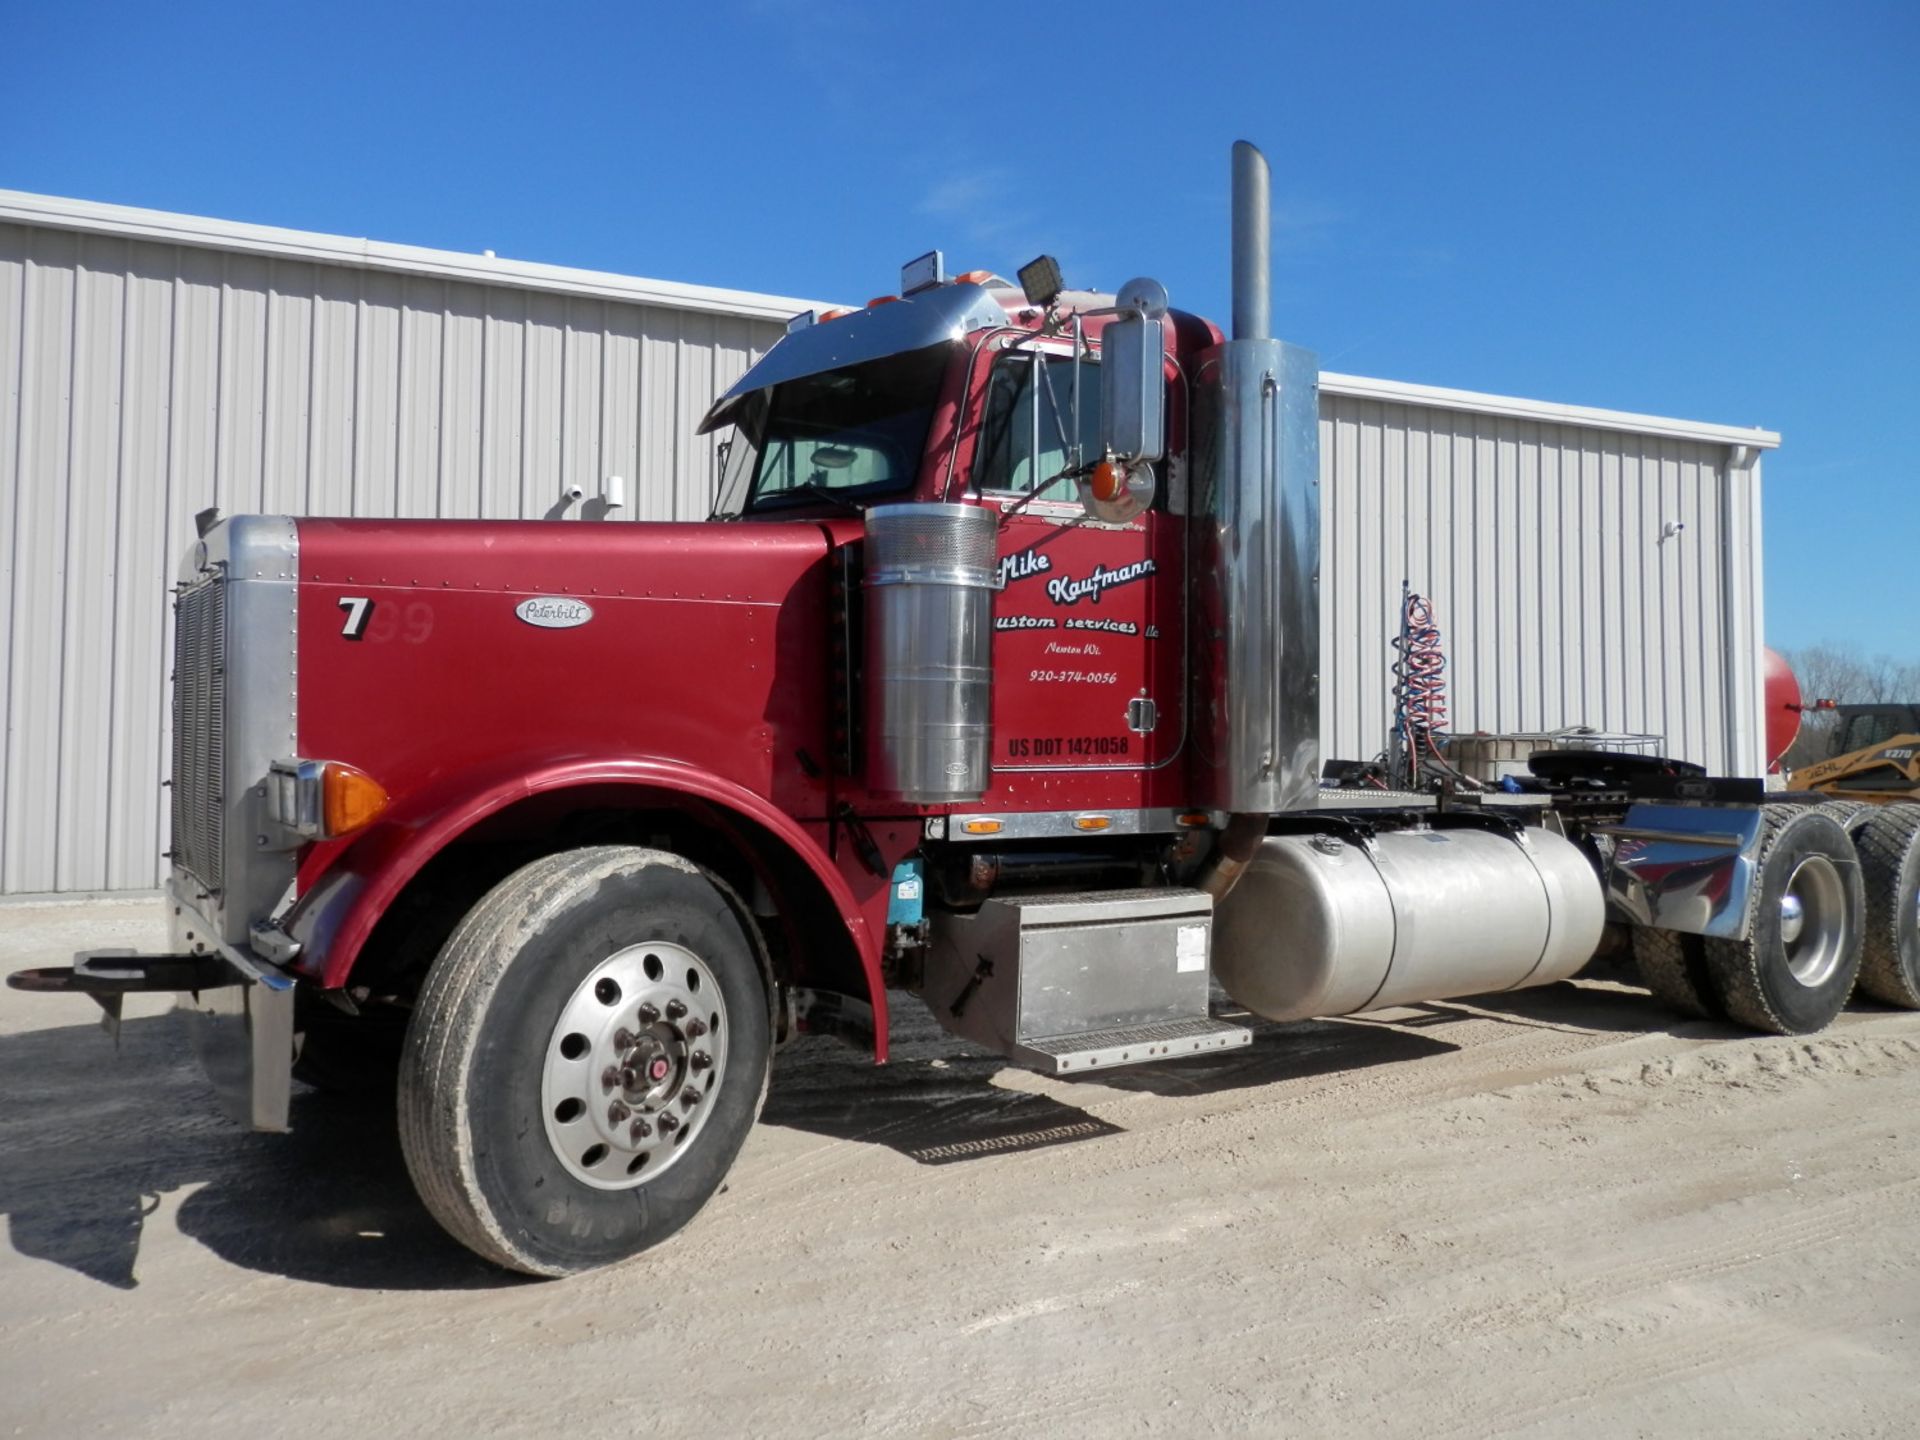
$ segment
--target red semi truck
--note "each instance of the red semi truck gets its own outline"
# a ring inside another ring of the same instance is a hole
[[[1056,1075],[1162,1061],[1249,1043],[1246,1026],[1209,1008],[1214,981],[1248,1012],[1286,1021],[1554,982],[1585,966],[1610,928],[1628,929],[1649,987],[1681,1007],[1784,1033],[1820,1029],[1860,983],[1885,1002],[1920,1007],[1920,807],[1894,807],[1889,840],[1856,850],[1843,812],[1672,762],[1565,752],[1539,757],[1525,794],[1380,793],[1328,785],[1319,752],[1317,361],[1268,335],[1265,160],[1236,146],[1232,337],[1139,280],[1112,296],[1069,292],[1045,260],[1007,282],[917,262],[896,297],[798,322],[706,416],[729,433],[715,512],[706,523],[599,525],[234,517],[209,523],[179,570],[168,955],[85,954],[12,983],[95,996],[112,1014],[130,990],[182,991],[210,1074],[256,1128],[286,1128],[292,1072],[324,1085],[392,1084],[406,1159],[425,1204],[453,1235],[498,1265],[554,1276],[622,1260],[676,1232],[715,1193],[761,1108],[774,1045],[797,1032],[837,1034],[886,1061],[890,1002],[904,991],[964,1038]]]

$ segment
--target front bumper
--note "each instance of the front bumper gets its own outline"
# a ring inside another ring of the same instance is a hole
[[[188,1017],[193,1046],[227,1113],[256,1130],[279,1132],[288,1130],[294,1038],[294,979],[257,957],[212,937],[209,928],[176,892],[169,897],[174,953],[158,955],[118,951],[78,952],[72,966],[23,970],[8,976],[9,987],[30,992],[87,994],[103,1008],[107,1028],[116,1035],[124,996],[134,993],[175,993]]]

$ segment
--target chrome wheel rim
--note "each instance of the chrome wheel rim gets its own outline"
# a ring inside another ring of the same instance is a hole
[[[1847,924],[1845,887],[1839,872],[1830,859],[1816,855],[1801,860],[1790,875],[1780,901],[1780,932],[1789,972],[1796,982],[1813,989],[1827,982],[1840,967],[1845,950]]]
[[[727,1033],[725,1007],[715,975],[698,955],[675,943],[649,943],[620,950],[598,964],[573,991],[553,1029],[545,1052],[541,1098],[547,1138],[556,1158],[573,1178],[601,1190],[632,1189],[664,1171],[689,1149],[707,1122],[724,1080]]]

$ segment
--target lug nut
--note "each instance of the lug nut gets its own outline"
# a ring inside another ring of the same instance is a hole
[[[623,1051],[631,1048],[635,1041],[635,1036],[623,1027],[614,1032],[613,1043],[615,1049]]]
[[[686,1035],[691,1038],[697,1039],[707,1033],[708,1027],[705,1022],[697,1018],[689,1019],[684,1028]]]
[[[633,1120],[629,1133],[631,1142],[637,1142],[641,1140],[650,1137],[652,1133],[652,1125],[642,1116]]]
[[[603,1069],[601,1080],[603,1090],[611,1091],[617,1084],[621,1083],[623,1072],[613,1065],[608,1065]]]
[[[678,1021],[687,1014],[687,1008],[683,1001],[677,999],[669,1001],[665,1012],[668,1019],[672,1021]]]
[[[690,1058],[691,1069],[696,1073],[704,1072],[713,1064],[712,1058],[706,1051],[695,1051]]]
[[[607,1114],[609,1125],[618,1125],[626,1121],[632,1113],[629,1107],[622,1101],[616,1100],[610,1104]]]
[[[689,1085],[681,1090],[681,1103],[689,1109],[698,1104],[701,1098],[701,1092]]]
[[[632,1066],[627,1066],[620,1071],[620,1082],[629,1089],[637,1088],[641,1078],[636,1070]]]
[[[662,1134],[670,1134],[679,1128],[680,1120],[671,1113],[663,1113],[658,1118],[658,1126]]]
[[[644,1025],[651,1025],[657,1022],[659,1018],[659,1009],[651,1003],[647,1002],[640,1005],[638,1009],[638,1018],[640,1023]]]

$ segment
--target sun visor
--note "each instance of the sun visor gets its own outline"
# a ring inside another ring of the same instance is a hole
[[[1005,325],[1007,312],[977,284],[955,283],[798,329],[784,336],[711,407],[697,430],[703,435],[730,422],[740,403],[755,392],[788,381],[923,348],[947,340],[956,340],[978,329]]]

